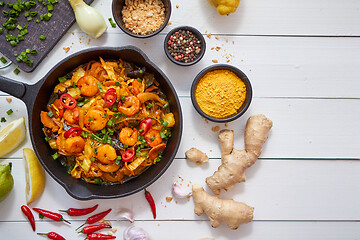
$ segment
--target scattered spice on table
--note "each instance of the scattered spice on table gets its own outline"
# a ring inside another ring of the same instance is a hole
[[[122,17],[126,28],[132,32],[139,35],[146,35],[154,32],[158,30],[162,26],[165,21],[165,8],[163,2],[160,0],[126,0],[124,6],[122,10]]]
[[[195,92],[195,97],[198,104],[201,110],[208,115],[217,118],[224,118],[229,116],[235,114],[245,101],[247,89],[244,83],[236,74],[229,70],[213,70],[213,71],[206,73],[199,81],[196,87]]]
[[[187,30],[179,30],[170,35],[169,39],[167,43],[168,47],[168,50],[171,56],[177,61],[187,63],[191,62],[197,59],[201,51],[202,46],[201,42],[191,31]]]

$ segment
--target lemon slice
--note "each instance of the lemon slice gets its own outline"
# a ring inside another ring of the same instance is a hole
[[[36,200],[42,193],[44,189],[45,185],[45,172],[43,168],[32,149],[24,148],[23,151],[24,163],[25,167],[26,187],[26,198],[27,204],[28,204]]]
[[[24,116],[20,118],[12,121],[4,128],[0,131],[0,157],[1,157],[9,153],[13,150],[20,145],[20,143],[25,139],[26,133],[26,129]]]

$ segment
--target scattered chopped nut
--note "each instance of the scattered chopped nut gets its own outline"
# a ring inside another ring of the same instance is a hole
[[[176,8],[179,8],[179,5],[176,5]]]
[[[225,123],[225,127],[228,127],[228,123]]]
[[[206,36],[209,38],[211,38],[211,33],[208,33]]]
[[[214,50],[215,47],[211,47],[211,50]]]
[[[212,126],[212,131],[215,132],[219,131],[220,129],[220,127],[218,126],[214,126],[213,128]]]
[[[230,58],[229,60],[228,58],[226,62],[230,62]]]
[[[166,197],[166,201],[170,202],[170,200],[171,202],[173,198],[171,197]]]
[[[219,39],[219,36],[217,35],[216,34],[215,39]]]
[[[170,21],[169,20],[167,26],[171,25],[173,23]]]
[[[12,98],[10,97],[8,97],[6,98],[7,102],[11,103],[12,102]]]
[[[115,233],[116,233],[117,229],[118,228],[112,228],[112,232]]]
[[[214,49],[217,51],[218,51],[222,48],[218,46]]]
[[[214,63],[218,63],[218,60],[217,59],[213,59],[212,62]]]
[[[63,47],[63,49],[65,52],[66,54],[70,49],[70,47]]]

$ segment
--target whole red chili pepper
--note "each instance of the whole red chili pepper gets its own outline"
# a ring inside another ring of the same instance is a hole
[[[33,210],[39,213],[45,217],[49,218],[55,221],[63,221],[67,223],[71,224],[71,223],[63,218],[61,214],[56,213],[46,210],[38,208],[33,208]]]
[[[89,234],[102,229],[107,228],[113,228],[110,225],[106,224],[101,224],[97,225],[93,225],[84,227],[79,233]]]
[[[98,204],[95,205],[95,206],[88,208],[79,209],[75,208],[70,208],[67,210],[60,210],[58,211],[65,212],[70,216],[82,216],[90,213],[96,210],[98,206]]]
[[[33,215],[30,209],[26,205],[22,205],[21,208],[22,211],[28,219],[32,227],[33,231],[35,231],[35,220]]]
[[[58,234],[54,232],[51,232],[47,233],[36,233],[39,235],[46,235],[49,239],[58,240],[66,240],[65,238]]]
[[[112,235],[108,235],[97,233],[90,233],[92,234],[88,234],[87,237],[90,240],[97,240],[110,239],[114,239],[117,237]]]
[[[88,217],[84,224],[83,224],[76,229],[76,231],[87,223],[89,224],[93,224],[93,223],[97,222],[105,217],[111,210],[112,209],[109,209],[105,211],[94,215],[89,217]]]
[[[150,192],[148,192],[145,188],[145,197],[149,204],[151,208],[151,210],[153,214],[153,218],[156,219],[156,208],[154,200]]]

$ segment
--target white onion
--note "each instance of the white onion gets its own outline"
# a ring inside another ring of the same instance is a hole
[[[96,38],[100,37],[107,29],[107,26],[104,18],[101,13],[94,8],[88,5],[82,0],[69,0],[70,3],[74,11],[76,20],[78,25],[82,31],[90,35],[91,37]]]

